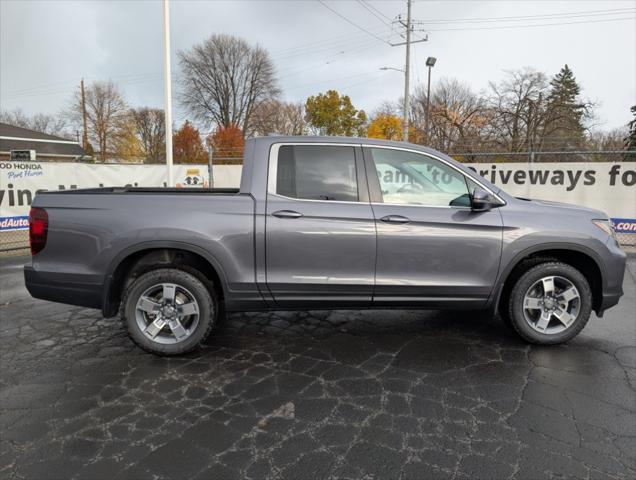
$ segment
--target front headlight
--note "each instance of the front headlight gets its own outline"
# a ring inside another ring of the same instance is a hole
[[[596,225],[596,226],[602,230],[608,235],[615,239],[616,239],[616,236],[615,231],[613,225],[609,219],[595,219],[591,221]]]

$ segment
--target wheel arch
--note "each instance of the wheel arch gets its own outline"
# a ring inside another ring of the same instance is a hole
[[[530,267],[546,261],[558,261],[569,264],[581,272],[589,282],[593,300],[592,309],[598,313],[601,309],[603,294],[603,284],[604,280],[603,263],[594,251],[580,245],[562,244],[543,244],[529,248],[518,253],[503,271],[499,281],[492,307],[496,310],[500,309],[502,302],[505,302],[516,280]]]
[[[110,264],[107,272],[102,304],[102,312],[105,317],[112,317],[117,313],[123,292],[128,280],[151,270],[172,266],[186,270],[195,270],[207,280],[207,285],[213,287],[222,302],[224,298],[227,284],[223,270],[219,262],[206,251],[197,246],[181,242],[146,242],[128,248],[120,253]]]

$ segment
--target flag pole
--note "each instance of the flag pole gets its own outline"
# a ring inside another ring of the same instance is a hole
[[[174,187],[173,170],[172,132],[172,105],[171,82],[170,42],[169,0],[163,0],[163,36],[164,74],[165,115],[165,133],[167,180],[167,187]]]

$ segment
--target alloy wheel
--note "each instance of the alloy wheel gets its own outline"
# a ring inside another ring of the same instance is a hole
[[[163,344],[173,344],[182,342],[194,332],[199,322],[199,305],[193,294],[185,288],[175,283],[161,283],[148,288],[138,299],[135,310],[135,316],[138,327],[145,336],[155,342]]]
[[[568,329],[577,319],[581,305],[580,293],[574,284],[566,278],[561,276],[545,276],[530,286],[524,297],[523,306],[523,314],[526,321],[531,328],[538,332],[549,335],[558,334]]]

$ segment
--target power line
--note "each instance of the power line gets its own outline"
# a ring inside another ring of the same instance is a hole
[[[343,91],[349,88],[350,88],[364,84],[367,84],[379,81],[384,79],[384,76],[378,76],[376,75],[369,79],[368,79],[339,87]]]
[[[371,32],[363,27],[360,26],[346,17],[327,5],[323,0],[318,0],[320,4],[348,23],[355,27],[380,41],[384,43],[388,43],[389,42]]]
[[[386,15],[380,10],[376,7],[364,0],[361,0],[362,2],[363,3],[383,17],[390,22],[392,21],[392,18]]]
[[[635,20],[636,17],[624,17],[622,18],[603,19],[593,20],[588,20],[569,22],[545,23],[539,24],[517,25],[498,26],[476,27],[464,27],[440,29],[427,29],[427,31],[432,32],[462,31],[481,30],[495,30],[525,28],[555,26],[560,26],[580,24],[602,23],[609,22],[629,20]]]
[[[377,43],[371,40],[359,46],[338,52],[334,54],[330,55],[328,59],[323,59],[309,63],[309,64],[305,62],[302,67],[292,66],[278,70],[277,71],[277,75],[285,75],[296,74],[322,66],[333,64],[353,54],[372,49],[378,49]]]
[[[590,11],[568,12],[535,15],[517,16],[491,17],[464,18],[448,19],[433,19],[421,22],[419,23],[427,24],[450,23],[473,23],[496,22],[506,22],[532,20],[548,20],[562,18],[564,19],[591,16],[603,16],[619,14],[626,14],[636,12],[636,8],[624,8],[622,9],[594,10]]]
[[[320,40],[304,44],[296,45],[296,46],[281,50],[274,50],[273,53],[277,55],[281,54],[285,54],[290,52],[294,52],[298,50],[302,50],[311,49],[317,46],[320,46],[324,44],[340,43],[345,42],[350,40],[361,36],[361,32],[354,32],[336,36],[329,39]],[[372,29],[370,30],[374,31],[379,29],[378,28]]]
[[[356,74],[343,77],[335,78],[331,78],[314,82],[302,84],[298,84],[290,88],[285,90],[285,92],[299,90],[300,88],[304,88],[310,86],[319,85],[332,82],[339,80],[343,80],[361,77],[364,76],[370,76],[374,75],[377,76],[377,69],[372,71],[364,72]]]
[[[314,49],[309,49],[290,54],[279,56],[273,54],[272,59],[277,60],[283,60],[300,56],[305,56],[320,53],[328,53],[334,49],[338,49],[343,50],[342,45],[346,48],[359,45],[366,44],[370,42],[377,46],[377,42],[365,36],[364,37],[360,37],[356,40],[350,40],[344,43],[339,43],[328,46],[323,47]]]
[[[72,80],[67,80],[48,84],[25,88],[8,92],[4,92],[2,93],[8,96],[18,96],[24,93],[31,93],[35,91],[40,90],[44,92],[53,91],[61,89],[67,89],[67,87],[75,86],[77,79]],[[148,73],[134,74],[108,75],[109,79],[127,78],[132,80],[150,76],[158,75],[154,72],[146,72]]]
[[[387,26],[391,26],[390,19],[388,22],[387,20],[383,18],[373,10],[367,4],[361,0],[357,0],[358,3],[381,22]]]

